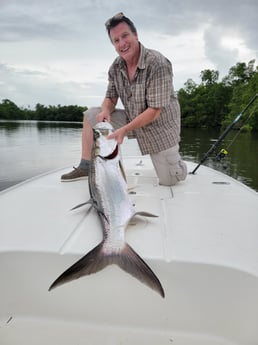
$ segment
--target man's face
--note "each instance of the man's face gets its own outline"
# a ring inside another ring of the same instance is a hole
[[[129,61],[133,59],[138,59],[139,51],[139,45],[138,38],[137,34],[133,33],[127,23],[122,22],[110,30],[110,36],[111,40],[114,45],[116,50],[120,57],[124,59],[125,61]]]

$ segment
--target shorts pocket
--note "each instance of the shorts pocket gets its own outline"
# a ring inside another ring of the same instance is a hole
[[[169,162],[169,169],[171,176],[177,180],[178,182],[184,180],[186,180],[185,179],[187,175],[187,167],[185,163],[180,159],[176,164],[170,164]]]

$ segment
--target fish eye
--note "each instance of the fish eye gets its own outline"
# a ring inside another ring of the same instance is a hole
[[[100,136],[101,135],[99,131],[94,129],[93,130],[93,136],[94,140],[97,140]]]
[[[109,134],[109,130],[107,129],[101,129],[101,135],[106,136],[110,135]]]

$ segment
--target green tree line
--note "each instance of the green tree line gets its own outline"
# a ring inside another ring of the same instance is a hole
[[[181,107],[182,115],[182,127],[224,127],[231,123],[258,91],[258,67],[255,68],[255,59],[248,62],[240,62],[230,68],[228,74],[219,82],[219,71],[207,69],[200,72],[200,76],[201,80],[200,84],[195,83],[192,79],[188,79],[182,88],[177,93]],[[35,110],[20,108],[14,103],[8,99],[4,99],[0,105],[0,119],[9,120],[32,120],[55,121],[82,121],[82,112],[88,108],[74,105],[64,106],[46,106],[39,104],[36,105]],[[258,119],[257,102],[242,116],[241,122],[237,124],[241,128],[243,126],[250,130],[258,131]]]
[[[70,121],[81,122],[83,118],[82,112],[88,109],[87,107],[83,107],[75,105],[63,106],[60,105],[56,106],[51,105],[47,107],[41,104],[36,104],[35,110],[20,108],[13,102],[5,98],[0,105],[0,120],[26,120],[49,121]]]
[[[255,68],[255,60],[252,60],[247,64],[242,61],[231,67],[227,75],[219,83],[219,72],[215,70],[203,70],[200,74],[201,82],[198,86],[192,79],[188,79],[183,88],[178,91],[178,97],[180,102],[182,113],[182,126],[187,127],[224,127],[230,124],[234,119],[244,108],[249,102],[258,92],[258,67]],[[253,105],[242,117],[241,120],[236,126],[240,127],[244,126],[246,129],[258,131],[258,98]]]

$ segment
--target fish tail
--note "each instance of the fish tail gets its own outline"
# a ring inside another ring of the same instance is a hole
[[[146,285],[160,294],[164,299],[165,295],[164,290],[158,278],[144,260],[126,243],[120,255],[116,255],[116,264],[122,269],[133,276]]]
[[[103,241],[70,267],[59,276],[52,284],[49,288],[49,291],[59,286],[71,281],[79,278],[83,276],[98,272],[108,265],[110,264],[110,259],[103,254],[103,249],[104,241]]]
[[[104,240],[102,242],[60,275],[52,284],[49,288],[49,291],[61,285],[84,276],[92,274],[102,270],[108,265],[115,264],[128,273],[157,292],[163,297],[165,296],[163,288],[159,280],[151,269],[141,257],[126,243],[124,244],[123,248],[116,250],[106,250]]]

